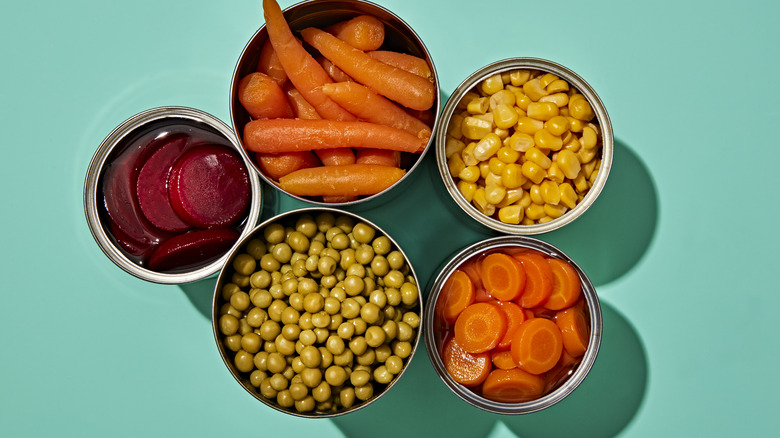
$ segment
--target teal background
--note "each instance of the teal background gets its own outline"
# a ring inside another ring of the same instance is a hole
[[[0,307],[0,437],[273,436],[277,433],[326,437],[394,436],[553,437],[765,436],[780,428],[775,408],[780,385],[775,369],[780,357],[777,273],[780,211],[776,186],[780,149],[777,144],[780,7],[767,1],[537,2],[510,0],[380,0],[417,30],[434,58],[444,100],[468,74],[495,60],[520,56],[547,58],[577,71],[598,92],[610,114],[616,140],[613,170],[602,196],[585,215],[564,229],[540,236],[577,260],[596,285],[603,306],[604,336],[600,354],[588,378],[570,397],[550,409],[524,416],[500,416],[473,409],[448,391],[435,374],[422,347],[404,377],[386,397],[356,413],[333,420],[303,420],[275,412],[245,393],[224,368],[214,343],[208,314],[214,279],[183,286],[156,285],[125,274],[103,255],[89,233],[83,211],[83,183],[88,163],[103,138],[123,120],[146,109],[164,105],[192,106],[229,122],[228,92],[234,64],[248,39],[263,23],[260,0],[199,1],[141,0],[126,3],[74,0],[67,2],[5,2],[0,13],[0,131],[2,135],[2,303]],[[451,252],[493,234],[471,226],[444,193],[430,153],[407,190],[377,208],[359,212],[389,232],[408,253],[423,284]],[[302,205],[270,192],[263,217]]]

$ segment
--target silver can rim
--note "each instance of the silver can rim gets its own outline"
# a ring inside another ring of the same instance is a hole
[[[429,358],[436,372],[448,388],[464,401],[478,408],[492,413],[516,415],[536,412],[554,405],[564,399],[578,387],[589,373],[597,357],[602,337],[602,320],[601,307],[595,288],[589,278],[574,260],[553,245],[530,236],[497,236],[470,245],[454,253],[439,271],[428,290],[424,322],[424,338]],[[574,267],[581,279],[584,296],[588,305],[591,331],[587,348],[582,360],[574,373],[558,388],[538,399],[523,403],[511,404],[492,401],[481,396],[454,381],[445,369],[434,338],[434,318],[435,306],[444,283],[453,271],[472,256],[485,252],[506,247],[524,247],[537,250],[550,256],[566,261]]]
[[[570,223],[582,215],[596,200],[606,184],[612,165],[614,150],[614,138],[611,122],[605,106],[595,90],[579,75],[565,66],[546,59],[526,57],[504,59],[490,64],[476,71],[458,85],[441,112],[442,121],[438,125],[435,132],[436,142],[435,152],[438,170],[446,189],[455,203],[467,214],[478,222],[487,227],[503,233],[519,235],[536,235],[556,230]],[[597,178],[585,197],[571,210],[559,217],[546,223],[530,225],[519,225],[507,224],[487,216],[479,211],[461,195],[448,169],[445,147],[448,125],[457,105],[464,95],[482,80],[494,74],[522,68],[537,69],[553,73],[566,80],[581,92],[591,104],[601,127],[602,135],[602,159]]]
[[[260,223],[240,238],[238,242],[230,251],[216,281],[212,303],[212,332],[217,349],[225,366],[237,383],[248,393],[265,405],[282,413],[302,418],[329,418],[342,416],[362,409],[371,404],[389,392],[403,377],[422,343],[425,306],[423,291],[413,265],[401,246],[391,236],[375,223],[356,213],[331,207],[322,207],[308,206],[280,213]],[[290,409],[286,409],[267,399],[257,392],[252,390],[243,377],[237,371],[232,363],[227,357],[226,350],[221,339],[221,334],[218,327],[221,287],[227,278],[228,265],[246,243],[253,238],[255,234],[270,224],[296,216],[307,214],[315,215],[322,212],[329,212],[336,216],[343,215],[366,223],[388,238],[397,250],[401,252],[409,266],[410,272],[417,284],[418,290],[418,303],[421,321],[414,339],[412,350],[402,370],[387,386],[384,391],[368,400],[343,411],[330,413],[319,413],[311,414],[303,413]]]
[[[233,130],[219,119],[212,115],[197,109],[180,106],[165,106],[148,109],[130,117],[116,127],[103,140],[90,161],[85,178],[83,203],[85,215],[91,234],[102,251],[113,263],[126,272],[142,280],[163,284],[182,284],[197,281],[213,275],[218,271],[227,258],[227,254],[207,265],[191,271],[179,273],[162,273],[147,269],[133,262],[112,242],[102,225],[98,211],[98,183],[109,155],[123,139],[137,129],[151,122],[166,119],[185,119],[204,124],[216,130],[228,140],[235,149],[242,149],[235,137]],[[262,189],[260,181],[242,155],[244,162],[247,167],[252,189],[252,198],[245,225],[240,236],[245,235],[257,221],[260,215],[262,204]]]
[[[441,109],[441,94],[439,77],[431,54],[421,37],[408,23],[399,16],[385,7],[373,2],[365,0],[336,0],[335,3],[352,3],[364,5],[392,18],[402,25],[416,43],[429,62],[434,79],[436,102],[433,108],[434,114],[434,124],[431,128],[431,138],[415,162],[397,182],[390,187],[378,193],[351,201],[343,202],[328,202],[318,201],[288,193],[282,190],[277,183],[268,177],[257,167],[244,146],[241,137],[238,133],[237,122],[233,109],[237,104],[237,90],[240,79],[241,62],[253,49],[253,44],[257,38],[267,38],[267,31],[264,24],[253,34],[245,46],[240,55],[233,72],[230,89],[230,116],[232,125],[240,146],[240,152],[264,182],[279,192],[292,198],[311,205],[325,207],[344,207],[357,206],[383,197],[394,189],[402,185],[422,163],[429,150],[435,147],[435,134],[439,125]],[[323,0],[304,0],[282,10],[285,15],[293,13],[300,9],[318,4],[318,7],[322,7]]]

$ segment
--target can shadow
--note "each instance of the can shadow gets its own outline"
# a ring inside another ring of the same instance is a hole
[[[640,406],[645,394],[648,374],[646,353],[638,333],[620,313],[609,305],[602,304],[604,335],[598,357],[588,376],[576,390],[560,403],[537,413],[513,416],[490,413],[471,406],[452,393],[436,374],[423,347],[418,351],[402,379],[384,396],[365,408],[345,416],[331,419],[347,438],[364,436],[368,430],[376,438],[398,436],[401,421],[404,430],[415,436],[438,436],[461,437],[487,436],[499,423],[518,436],[553,437],[567,436],[590,437],[606,437],[618,435],[634,417]]]

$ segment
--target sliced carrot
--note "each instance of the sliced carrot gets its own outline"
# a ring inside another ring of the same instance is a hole
[[[284,191],[297,196],[351,196],[372,195],[380,192],[390,187],[406,173],[403,169],[385,166],[364,164],[351,164],[339,166],[322,166],[298,170],[279,178],[279,185]]]
[[[507,329],[505,334],[499,343],[498,348],[510,348],[515,334],[522,323],[528,319],[524,309],[515,303],[510,301],[497,301],[496,304],[505,314],[507,318]]]
[[[430,109],[433,105],[436,97],[434,84],[429,80],[374,59],[361,50],[355,48],[324,31],[314,28],[308,28],[301,31],[302,38],[352,78],[390,99],[412,109],[421,110]]]
[[[352,121],[281,119],[263,119],[249,121],[244,128],[243,140],[247,149],[256,152],[274,153],[307,150],[320,150],[344,147],[385,149],[416,153],[424,147],[425,143],[418,138],[402,130],[370,122]]]
[[[400,167],[401,161],[401,153],[397,151],[368,148],[362,148],[364,149],[359,149],[355,152],[356,160],[355,162],[359,164],[377,164],[395,167]]]
[[[336,82],[346,82],[354,80],[350,77],[328,59],[323,57],[318,57],[317,60],[323,68],[328,74],[331,79]]]
[[[323,92],[339,104],[362,120],[389,126],[406,131],[427,143],[431,136],[431,130],[429,126],[409,114],[395,103],[375,92],[369,88],[354,81],[325,84],[322,87]]]
[[[576,271],[570,264],[563,260],[552,258],[548,258],[548,262],[551,268],[553,276],[553,283],[551,295],[543,306],[552,310],[561,310],[575,304],[581,295],[581,285],[579,276]]]
[[[563,346],[562,334],[555,322],[544,318],[533,318],[522,323],[516,333],[511,345],[512,356],[518,366],[529,373],[536,374],[541,374],[553,368],[561,357]]]
[[[482,386],[482,395],[486,398],[495,401],[505,403],[516,403],[528,401],[538,398],[544,392],[544,379],[540,376],[529,373],[519,368],[513,368],[511,369],[497,369],[492,371],[485,379]]]
[[[518,298],[525,288],[526,278],[526,274],[522,265],[512,257],[499,252],[494,252],[486,256],[481,263],[481,277],[484,285],[488,292],[496,299],[508,301]]]
[[[458,316],[463,310],[474,302],[474,286],[469,276],[463,271],[459,270],[455,270],[446,281],[442,288],[442,291],[439,300],[441,300],[440,308],[442,317],[447,323],[451,324],[455,322]]]
[[[263,10],[269,39],[277,56],[289,79],[302,94],[308,102],[312,104],[323,118],[333,120],[355,120],[354,116],[334,102],[323,93],[319,87],[323,84],[332,81],[327,73],[294,35],[288,24],[278,3],[274,0],[263,0]]]
[[[453,337],[449,337],[444,343],[441,357],[445,368],[450,376],[459,384],[469,387],[475,387],[483,382],[491,370],[491,363],[490,354],[486,352],[473,354],[465,351],[457,342]]]
[[[430,67],[425,59],[405,53],[393,51],[381,50],[367,52],[368,55],[377,60],[433,81],[433,75]]]
[[[573,306],[557,312],[555,319],[557,325],[562,333],[564,349],[573,357],[580,357],[585,353],[589,340],[589,327],[582,307],[577,306]]]
[[[472,304],[464,309],[457,318],[454,328],[454,335],[457,342],[466,352],[477,353],[488,351],[498,346],[506,331],[507,325],[507,319],[504,313],[494,304],[487,302],[480,302]]]
[[[548,299],[552,292],[553,278],[552,270],[546,258],[534,252],[524,252],[512,255],[514,258],[520,261],[526,272],[526,282],[525,289],[519,299],[519,303],[522,307],[529,308],[533,308],[544,304]]]
[[[266,118],[293,118],[293,112],[289,104],[284,92],[277,82],[271,77],[263,73],[257,72],[249,74],[241,79],[238,84],[237,95],[239,101],[253,119]]]
[[[371,15],[360,15],[352,19],[340,22],[326,28],[325,30],[345,42],[356,48],[364,51],[375,50],[381,47],[384,41],[385,35],[385,28],[383,23],[377,18]]]
[[[313,119],[321,119],[321,117],[316,110],[291,83],[288,82],[283,89],[286,95],[295,118],[312,120]]]
[[[258,62],[257,71],[265,74],[271,77],[282,87],[287,81],[287,76],[281,63],[269,40],[266,40],[261,50],[260,57]]]
[[[300,152],[291,152],[280,154],[264,154],[260,153],[256,154],[257,163],[264,174],[274,180],[278,180],[281,177],[300,169],[315,167],[322,165],[314,153],[310,151],[302,151]]]
[[[500,369],[507,369],[516,368],[517,366],[514,362],[510,350],[495,350],[491,352],[491,359],[494,367]]]

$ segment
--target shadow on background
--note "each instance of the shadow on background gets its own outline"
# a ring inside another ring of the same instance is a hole
[[[576,261],[597,287],[615,280],[625,274],[638,263],[649,247],[656,229],[658,218],[658,194],[651,175],[642,161],[623,142],[616,140],[612,167],[608,181],[598,199],[583,215],[561,229],[540,236],[539,238],[555,245]]]
[[[213,296],[216,283],[216,276],[191,283],[179,285],[195,309],[208,320],[211,321]]]
[[[488,413],[467,404],[452,393],[435,373],[423,345],[419,349],[408,370],[390,392],[364,409],[332,420],[347,437],[396,437],[400,435],[464,437],[488,436],[499,421],[519,437],[555,437],[566,436],[589,437],[611,437],[621,432],[636,414],[644,396],[647,380],[647,357],[638,333],[622,315],[609,305],[603,304],[603,338],[598,358],[586,379],[571,395],[556,405],[537,413],[513,416]]]

